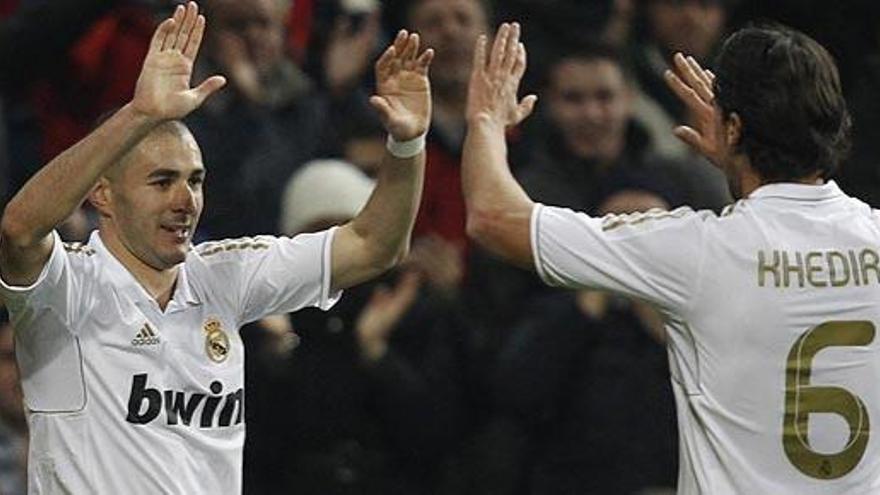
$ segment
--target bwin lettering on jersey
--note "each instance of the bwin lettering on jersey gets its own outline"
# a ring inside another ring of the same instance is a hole
[[[243,388],[222,396],[223,385],[215,380],[208,386],[213,395],[201,393],[188,394],[182,391],[168,390],[161,391],[155,388],[147,388],[148,374],[134,374],[128,405],[126,421],[135,424],[147,424],[157,419],[164,408],[167,425],[172,426],[179,425],[190,426],[194,418],[198,418],[198,428],[228,427],[242,423],[243,417]]]

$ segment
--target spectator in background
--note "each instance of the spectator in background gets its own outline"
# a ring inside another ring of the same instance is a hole
[[[95,21],[123,2],[119,0],[54,0],[50,2],[25,1],[21,5],[7,8],[0,16],[4,20],[0,24],[0,86],[4,91],[24,87],[33,82],[34,78],[41,78],[59,69],[57,54],[66,51],[78,38],[84,34]]]
[[[283,182],[298,166],[313,158],[336,154],[339,122],[351,120],[372,122],[375,118],[367,106],[365,93],[358,91],[357,85],[369,67],[378,39],[378,21],[363,24],[357,31],[339,31],[327,47],[329,64],[326,78],[330,86],[324,91],[296,65],[285,50],[286,21],[291,2],[282,0],[255,0],[247,2],[232,0],[211,0],[205,3],[206,14],[212,27],[206,34],[206,55],[198,71],[205,73],[221,72],[230,80],[230,87],[188,120],[201,145],[206,159],[223,179],[206,181],[208,203],[203,224],[203,233],[215,237],[223,237],[238,233],[254,234],[274,232],[278,224],[279,203]]]
[[[98,115],[128,100],[155,24],[155,17],[169,10],[174,0],[55,0],[49,1],[25,1],[8,11],[0,26],[0,101],[0,144],[0,204],[5,204],[8,192],[17,189],[46,161],[84,136],[92,127]],[[90,222],[84,210],[79,208],[60,228],[61,238],[71,241],[84,241],[95,222]]]
[[[400,493],[427,495],[436,492],[444,454],[459,436],[461,411],[460,344],[466,333],[454,304],[423,284],[412,259],[404,268],[378,282],[350,289],[337,306],[327,313],[303,311],[290,315],[290,325],[296,332],[298,345],[291,350],[279,349],[277,333],[250,332],[261,336],[247,345],[263,349],[249,363],[247,392],[249,425],[246,454],[246,494],[296,493],[303,495],[381,494]],[[347,221],[359,211],[372,191],[373,182],[351,164],[321,159],[303,166],[288,183],[283,200],[282,229],[287,234],[312,231]]]
[[[95,118],[104,111],[127,100],[139,68],[138,62],[147,49],[137,56],[130,75],[118,65],[117,52],[99,50],[100,43],[95,43],[99,27],[108,28],[111,18],[149,16],[149,11],[141,6],[130,6],[122,0],[54,0],[43,1],[5,2],[0,30],[0,89],[4,103],[1,117],[8,134],[3,153],[8,155],[8,163],[15,164],[4,177],[8,192],[16,190],[50,157],[71,145],[89,131]],[[106,89],[113,84],[107,73],[113,73],[112,81],[129,81],[125,98],[102,108],[109,99]],[[129,37],[139,37],[138,29],[128,25]],[[152,31],[152,26],[144,35],[143,46],[147,44]],[[100,34],[105,39],[112,34],[106,29]]]
[[[663,322],[658,312],[644,303],[597,291],[566,292],[555,290],[530,304],[524,318],[516,325],[500,354],[494,376],[494,393],[499,415],[516,418],[526,432],[528,441],[520,478],[521,495],[555,495],[600,494],[633,495],[640,493],[673,493],[677,472],[677,443],[674,402],[669,382]],[[621,181],[610,188],[597,211],[601,214],[646,211],[652,208],[668,209],[669,202],[658,189],[645,189],[643,183]]]
[[[13,329],[5,308],[0,308],[0,493],[7,495],[25,495],[27,491],[27,475],[26,471],[28,442],[27,425],[25,419],[19,375],[15,359],[13,340]]]
[[[599,0],[587,2],[576,0],[553,0],[549,2],[532,0],[513,0],[499,5],[500,19],[519,19],[523,24],[523,40],[530,48],[530,68],[524,77],[524,91],[534,91],[541,86],[541,77],[549,71],[549,64],[553,64],[561,47],[566,47],[575,50],[600,43],[612,46],[622,51],[630,45],[637,9],[637,2],[633,0]],[[668,131],[675,123],[662,107],[636,85],[630,89],[633,96],[633,117],[651,137],[650,145],[653,152],[674,159],[686,158],[690,151]]]
[[[426,149],[427,157],[425,189],[414,233],[416,237],[433,236],[433,243],[447,243],[458,251],[460,259],[465,260],[467,244],[464,203],[461,191],[460,161],[465,128],[464,110],[467,96],[467,85],[471,66],[473,45],[478,35],[488,31],[491,14],[484,0],[415,0],[409,3],[406,19],[406,26],[420,33],[426,46],[433,47],[436,54],[431,71],[433,108],[433,118]]]
[[[653,173],[676,183],[681,192],[674,204],[686,203],[696,208],[719,209],[730,201],[724,178],[715,168],[701,162],[682,163],[657,157],[651,147],[650,137],[634,119],[635,84],[627,72],[619,51],[610,45],[598,43],[556,55],[549,65],[543,85],[545,125],[535,127],[525,141],[526,156],[518,158],[522,163],[520,176],[527,191],[541,201],[587,211],[596,211],[598,198],[605,196],[602,191],[615,176],[627,174]]]
[[[663,77],[664,71],[669,68],[673,54],[677,52],[687,53],[694,57],[703,65],[707,65],[724,32],[727,10],[724,0],[645,0],[643,4],[641,32],[646,36],[637,42],[633,59],[634,67],[640,87],[663,108],[673,121],[678,122],[687,119],[684,107],[668,89]]]
[[[369,42],[378,36],[393,37],[394,33],[381,34],[381,5],[379,0],[321,0],[315,4],[308,45],[308,50],[302,68],[326,90],[342,96],[359,84],[367,85],[371,82],[363,79],[364,73],[360,68],[362,58],[369,58],[373,48]],[[297,0],[294,10],[302,5]],[[297,19],[292,19],[295,28]]]
[[[596,43],[560,53],[548,65],[541,91],[543,103],[539,108],[540,125],[529,126],[520,147],[512,153],[511,162],[519,162],[516,175],[529,195],[542,203],[596,213],[601,199],[606,197],[608,188],[623,181],[636,182],[667,191],[668,201],[673,207],[687,203],[697,208],[719,209],[730,200],[723,174],[707,163],[695,160],[683,161],[664,158],[653,152],[649,135],[634,119],[634,84],[624,67],[618,51],[606,44]],[[486,306],[493,308],[492,325],[503,331],[523,313],[524,301],[549,291],[534,274],[492,259],[483,259],[475,269],[480,275],[476,279],[486,281],[477,291]]]
[[[523,41],[529,46],[531,71],[525,75],[524,88],[528,90],[538,88],[540,75],[546,72],[548,64],[561,46],[576,47],[600,41],[620,47],[625,46],[630,37],[630,33],[635,12],[635,0],[511,0],[500,3],[497,8],[499,19],[515,19],[523,24]]]

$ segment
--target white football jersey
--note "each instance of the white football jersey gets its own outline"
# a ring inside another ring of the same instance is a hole
[[[834,182],[823,185],[767,184],[718,215],[684,209],[594,218],[565,209],[537,206],[533,212],[531,233],[537,271],[548,284],[577,288],[602,288],[646,300],[657,306],[667,317],[668,349],[680,431],[680,469],[678,489],[682,495],[745,495],[880,494],[880,434],[872,432],[872,425],[880,425],[880,341],[875,334],[880,321],[880,218],[869,206],[844,194]]]
[[[331,307],[337,296],[329,294],[332,231],[286,238],[264,236],[205,243],[192,249],[182,264],[173,297],[164,311],[109,251],[95,232],[87,245],[63,244],[56,233],[53,251],[37,282],[28,287],[1,286],[16,331],[15,341],[31,435],[28,470],[30,494],[240,494],[244,435],[244,349],[237,329],[268,314],[293,311],[306,306]]]

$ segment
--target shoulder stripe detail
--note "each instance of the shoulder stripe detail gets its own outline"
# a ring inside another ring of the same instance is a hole
[[[268,249],[272,238],[267,236],[258,236],[256,237],[247,237],[236,239],[231,239],[219,241],[208,242],[197,247],[196,252],[202,256],[210,256],[222,252],[229,251],[250,249],[253,250]]]
[[[643,223],[647,221],[671,218],[679,218],[693,211],[688,207],[682,207],[669,211],[653,208],[644,212],[638,212],[629,214],[613,215],[606,215],[602,221],[602,230],[606,232],[625,225],[635,225]]]

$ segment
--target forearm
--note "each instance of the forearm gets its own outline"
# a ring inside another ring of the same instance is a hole
[[[125,106],[95,131],[51,161],[29,180],[7,205],[3,215],[2,227],[3,241],[19,247],[28,247],[38,243],[79,206],[100,177],[153,128],[156,123],[136,113],[130,106]]]
[[[376,188],[364,209],[352,222],[353,227],[380,259],[395,261],[406,254],[421,197],[424,179],[425,153],[421,152],[417,156],[405,159],[397,158],[386,152],[380,170]]]
[[[531,202],[527,195],[511,174],[507,161],[507,148],[504,128],[487,117],[480,116],[469,122],[469,131],[465,140],[462,164],[463,170],[463,190],[468,211],[476,213],[504,210],[511,207],[520,207]]]
[[[364,209],[350,222],[338,230],[333,240],[331,288],[338,289],[349,287],[373,277],[390,268],[406,255],[423,187],[425,154],[423,136],[427,131],[431,116],[430,86],[427,75],[433,52],[430,48],[419,54],[419,36],[401,29],[391,46],[387,48],[376,63],[377,93],[370,98],[370,103],[377,111],[384,127],[395,141],[391,142],[380,167],[378,183]]]
[[[399,159],[387,153],[381,165],[377,185],[364,208],[351,222],[340,228],[334,239],[333,252],[333,271],[332,286],[334,290],[346,288],[370,279],[389,269],[404,257],[408,251],[411,233],[420,201],[424,178],[424,151],[411,158]]]
[[[482,115],[471,120],[464,146],[462,165],[463,190],[467,211],[467,226],[469,235],[490,250],[514,261],[524,263],[523,243],[528,244],[528,229],[533,202],[514,178],[507,163],[507,150],[504,127]]]

